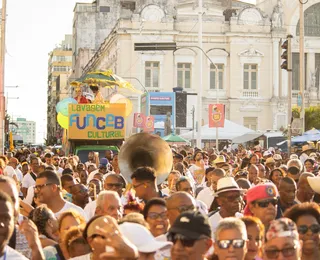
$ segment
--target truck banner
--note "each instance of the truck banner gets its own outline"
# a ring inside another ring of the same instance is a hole
[[[125,138],[125,104],[69,104],[68,110],[69,114],[69,125],[68,129],[69,133],[69,139],[78,139],[76,140],[85,139],[94,140],[117,139],[121,139]]]

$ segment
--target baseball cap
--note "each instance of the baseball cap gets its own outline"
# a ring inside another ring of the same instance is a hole
[[[163,248],[168,246],[172,246],[172,243],[167,241],[157,241],[148,229],[141,225],[141,224],[125,222],[119,226],[120,231],[130,242],[136,246],[139,252],[144,253],[150,253],[155,252]]]
[[[106,167],[109,162],[107,158],[102,158],[101,160],[100,158],[100,163],[99,167]]]
[[[178,234],[186,238],[187,239],[198,239],[208,237],[206,238],[211,238],[211,228],[208,219],[209,218],[201,213],[202,212],[196,211],[187,211],[180,214],[180,215],[175,221],[169,230],[168,235],[168,236],[172,236],[173,235]]]

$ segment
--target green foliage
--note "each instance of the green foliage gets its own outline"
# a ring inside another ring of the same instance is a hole
[[[320,107],[319,105],[317,106],[310,107],[305,109],[305,131],[307,131],[313,128],[318,129],[320,129]],[[299,108],[293,108],[292,110],[292,114],[294,118],[299,118],[300,116],[300,112]]]

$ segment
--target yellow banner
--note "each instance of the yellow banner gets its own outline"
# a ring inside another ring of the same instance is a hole
[[[125,139],[125,104],[69,104],[68,110],[69,114],[69,139],[85,139],[94,140],[117,139]]]

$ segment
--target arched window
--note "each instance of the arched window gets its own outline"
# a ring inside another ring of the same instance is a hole
[[[317,3],[308,8],[304,13],[305,25],[305,36],[318,37],[320,37],[320,3]],[[300,31],[299,30],[300,26],[300,22],[298,22],[296,30],[296,34],[297,36],[300,35]]]

